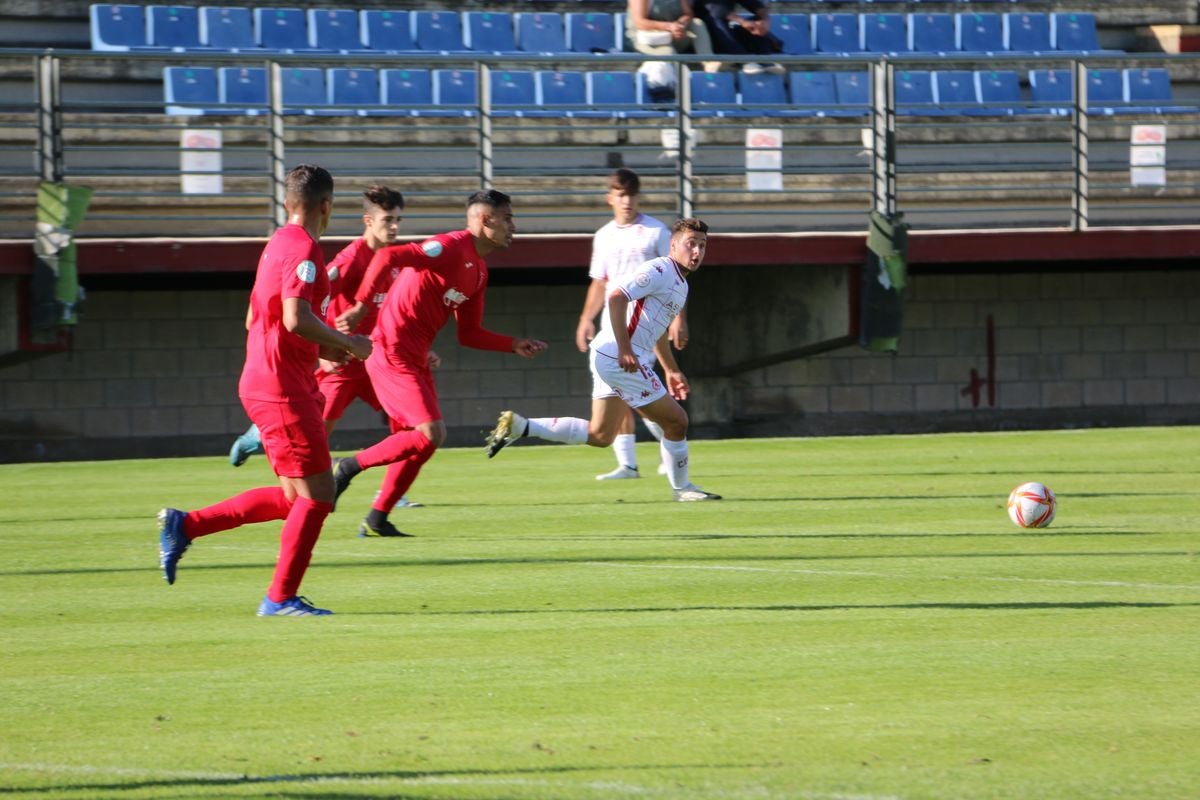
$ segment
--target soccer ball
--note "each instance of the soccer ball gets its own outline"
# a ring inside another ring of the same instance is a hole
[[[1042,528],[1048,526],[1055,517],[1057,501],[1055,495],[1049,488],[1038,482],[1028,482],[1018,486],[1011,492],[1007,502],[1007,512],[1013,523],[1022,528]]]

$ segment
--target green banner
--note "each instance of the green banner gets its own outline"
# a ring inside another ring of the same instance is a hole
[[[43,181],[38,187],[35,250],[37,258],[32,285],[31,323],[34,330],[77,325],[77,311],[83,293],[79,283],[73,230],[82,222],[93,193],[92,188]]]

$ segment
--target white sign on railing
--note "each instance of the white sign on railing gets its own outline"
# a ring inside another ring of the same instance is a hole
[[[186,129],[181,132],[181,181],[183,194],[219,194],[223,192],[222,159],[222,137],[220,129]]]
[[[751,128],[746,131],[746,171],[747,189],[751,191],[783,191],[782,167],[782,129],[763,129]]]
[[[1166,146],[1167,134],[1166,125],[1153,124],[1151,125],[1132,125],[1131,130],[1130,161],[1130,181],[1132,186],[1166,186]]]

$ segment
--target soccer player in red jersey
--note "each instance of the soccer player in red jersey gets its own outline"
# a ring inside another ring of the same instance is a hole
[[[280,486],[257,488],[191,513],[168,507],[160,511],[160,562],[169,585],[174,582],[177,564],[194,539],[247,524],[282,519],[281,546],[272,583],[257,612],[261,616],[312,616],[332,613],[313,606],[297,593],[323,525],[334,504],[335,487],[322,412],[324,401],[316,385],[313,369],[319,358],[336,361],[367,358],[373,349],[367,336],[343,333],[325,324],[320,316],[329,298],[329,282],[318,241],[328,224],[332,208],[333,179],[323,167],[302,164],[287,174],[285,204],[290,220],[271,237],[260,258],[250,302],[246,360],[239,384],[239,396],[249,417],[258,427]]]
[[[405,201],[400,192],[382,185],[374,185],[363,192],[363,212],[364,234],[340,251],[327,266],[332,295],[325,316],[327,324],[334,325],[336,318],[355,304],[355,295],[374,253],[395,242],[398,235]],[[327,432],[331,433],[347,408],[357,398],[377,411],[382,410],[362,361],[354,360],[344,364],[322,360],[316,374],[318,386],[324,398],[324,419]],[[233,466],[242,466],[253,454],[262,452],[261,438],[257,426],[252,425],[235,440],[230,452],[230,461]],[[370,335],[378,315],[378,310],[394,272],[382,277],[380,291],[366,303],[366,312],[352,332]],[[418,507],[422,505],[401,497],[398,507]],[[436,369],[441,364],[436,354],[430,352],[431,366]]]
[[[338,319],[341,331],[353,329],[370,298],[378,293],[378,282],[394,269],[401,270],[379,311],[379,319],[371,338],[375,349],[365,365],[379,399],[389,417],[392,435],[352,457],[340,460],[335,473],[336,495],[341,496],[357,473],[375,466],[388,466],[379,491],[359,533],[368,536],[403,536],[388,519],[389,513],[416,478],[422,466],[446,439],[446,426],[441,414],[428,356],[434,337],[454,315],[460,344],[477,349],[512,353],[531,359],[548,347],[544,341],[502,335],[482,327],[488,273],[485,256],[510,246],[516,229],[510,197],[494,189],[474,193],[467,201],[467,229],[435,236],[422,242],[386,248],[375,255],[355,297],[359,303]]]

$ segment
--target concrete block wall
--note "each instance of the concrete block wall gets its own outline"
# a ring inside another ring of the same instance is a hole
[[[690,408],[695,436],[822,434],[1077,426],[1200,423],[1200,271],[1130,271],[916,275],[911,280],[899,355],[874,354],[852,347],[726,377],[696,379]],[[235,394],[244,348],[245,291],[98,291],[91,293],[72,351],[0,368],[0,461],[222,454],[248,422]],[[552,348],[537,360],[459,348],[451,324],[435,343],[444,363],[436,378],[453,445],[476,445],[499,411],[510,406],[532,415],[589,415],[590,380],[585,357],[574,348],[573,335],[586,284],[490,288],[485,324],[498,331],[547,339]],[[356,402],[334,435],[335,449],[358,447],[376,440],[385,429],[377,414]],[[692,319],[694,341],[744,328],[738,320]],[[989,403],[987,318],[992,319],[994,405]],[[763,352],[787,350],[791,342],[764,341]],[[781,337],[789,326],[770,326]],[[679,360],[688,369],[688,351]]]

